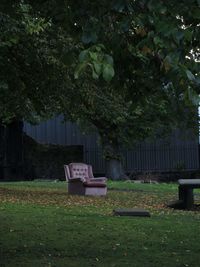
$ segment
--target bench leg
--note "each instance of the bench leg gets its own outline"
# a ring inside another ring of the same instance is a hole
[[[185,197],[185,205],[186,209],[190,210],[191,209],[193,208],[194,204],[194,202],[193,189],[187,189]]]
[[[184,208],[189,210],[192,209],[192,208],[194,204],[194,202],[193,189],[189,188],[185,188],[181,186],[179,186],[179,200],[183,201],[183,204]]]
[[[178,191],[179,196],[179,200],[184,201],[185,192],[185,188],[184,188],[181,186],[179,186],[179,193]]]

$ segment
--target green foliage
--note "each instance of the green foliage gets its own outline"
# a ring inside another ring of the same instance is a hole
[[[37,12],[33,10],[32,6],[22,1],[3,1],[0,5],[0,19],[1,23],[0,30],[0,114],[0,121],[6,123],[10,121],[14,118],[23,118],[30,121],[35,122],[41,117],[47,117],[53,114],[56,100],[55,101],[53,90],[59,79],[57,75],[62,69],[58,60],[58,51],[55,50],[55,41],[53,36],[49,42],[49,37],[54,34],[51,24],[51,20],[43,17]]]
[[[114,75],[113,62],[113,58],[104,52],[105,48],[103,45],[97,45],[89,48],[81,52],[79,56],[79,62],[80,62],[77,67],[75,73],[75,78],[78,79],[80,75],[80,74],[86,67],[90,67],[92,72],[92,76],[95,80],[99,78],[101,74],[105,81],[110,82]]]

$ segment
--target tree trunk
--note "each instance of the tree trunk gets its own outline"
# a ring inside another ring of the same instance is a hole
[[[115,140],[109,140],[104,136],[105,137],[101,139],[102,141],[104,155],[105,159],[106,171],[106,177],[110,179],[115,180],[127,179],[127,176],[122,165],[122,154],[121,156],[119,145],[117,141]]]
[[[109,158],[111,159],[106,159],[106,177],[113,180],[118,180],[127,179],[127,175],[126,175],[122,165],[121,161],[117,159],[115,159]]]

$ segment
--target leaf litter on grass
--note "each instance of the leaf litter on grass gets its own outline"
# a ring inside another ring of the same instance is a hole
[[[141,208],[146,209],[155,214],[164,215],[178,212],[185,214],[186,211],[174,211],[173,209],[167,208],[167,203],[172,200],[177,198],[173,193],[158,194],[155,192],[140,192],[136,191],[128,192],[130,191],[123,192],[113,190],[108,192],[107,196],[105,197],[84,196],[70,195],[63,189],[55,189],[41,188],[41,190],[34,190],[34,188],[23,189],[17,188],[12,188],[0,187],[0,201],[3,203],[18,203],[25,204],[25,203],[42,205],[47,206],[54,206],[58,209],[61,207],[69,208],[78,207],[84,207],[88,209],[88,211],[98,208],[98,212],[105,215],[112,214],[113,209],[117,207],[128,208]],[[197,209],[197,214],[200,209]],[[194,214],[195,212],[188,212]]]

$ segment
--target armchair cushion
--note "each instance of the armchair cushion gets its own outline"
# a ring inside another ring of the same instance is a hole
[[[105,183],[95,182],[85,182],[82,184],[86,187],[106,187],[106,184]]]
[[[107,178],[105,177],[98,177],[94,178],[90,178],[88,179],[92,182],[106,182],[107,180]]]

